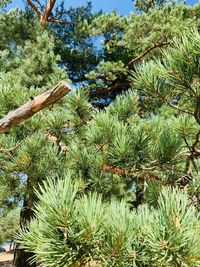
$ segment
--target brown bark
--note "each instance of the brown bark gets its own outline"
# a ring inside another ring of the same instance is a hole
[[[42,14],[41,13],[32,1],[33,0],[27,0],[27,1],[29,4],[33,9],[36,13],[41,20]]]
[[[148,54],[152,51],[158,48],[160,48],[164,46],[166,46],[170,44],[169,42],[160,42],[162,43],[158,43],[154,45],[155,46],[149,48],[146,50],[141,54],[136,57],[129,62],[128,65],[129,66],[133,65],[134,63],[142,59]]]
[[[94,92],[91,92],[90,95],[91,97],[95,97],[103,94],[111,92],[116,91],[122,88],[128,89],[130,84],[130,82],[128,81],[117,81],[112,85],[110,86]],[[134,64],[143,59],[146,55],[150,53],[154,50],[158,48],[160,48],[166,46],[170,44],[171,43],[163,41],[158,43],[157,43],[153,46],[149,48],[139,55],[128,62],[127,67],[130,69]],[[78,82],[83,81],[88,79],[84,77],[77,80],[74,81],[76,82]],[[106,77],[102,76],[96,78],[100,78],[106,80]]]
[[[49,0],[48,4],[47,5],[44,13],[43,18],[44,23],[47,21],[53,9],[56,2],[56,0]]]
[[[126,175],[136,177],[136,173],[133,172],[128,170],[117,168],[119,167],[115,167],[107,165],[105,165],[105,164],[101,166],[101,170],[108,173],[120,175]]]
[[[104,164],[105,165],[100,166],[100,169],[105,172],[108,173],[119,175],[126,175],[132,177],[136,179],[139,178],[141,180],[145,180],[152,181],[158,179],[158,177],[153,171],[154,168],[148,168],[141,170],[134,171],[134,172],[129,170],[118,168],[120,167],[115,167]]]
[[[194,112],[194,116],[196,120],[196,121],[200,126],[200,96],[197,96],[196,101],[196,107]]]
[[[49,2],[48,2],[45,10],[43,15],[41,12],[33,2],[32,0],[27,0],[28,3],[33,9],[36,13],[39,18],[40,22],[41,25],[45,25],[48,22],[55,22],[65,24],[76,24],[76,22],[72,22],[58,19],[49,19],[49,18],[54,7],[56,2],[56,0],[49,0]],[[37,1],[39,4],[41,6],[40,2],[38,1]]]
[[[101,95],[105,93],[113,92],[124,88],[128,88],[130,84],[130,82],[126,81],[122,82],[124,81],[120,81],[118,82],[117,82],[113,85],[112,85],[109,87],[104,88],[100,90],[94,91],[96,92],[91,92],[90,95],[91,97],[95,97]]]
[[[20,228],[22,229],[26,227],[30,221],[34,216],[34,212],[33,212],[32,208],[34,205],[33,189],[30,178],[28,176],[27,181],[27,192],[25,193],[23,207],[21,210],[20,217]],[[34,255],[33,253],[25,251],[25,250],[21,248],[19,243],[18,243],[15,250],[14,256],[14,260],[13,265],[16,267],[36,267],[36,263],[31,264],[30,261],[30,260]],[[32,197],[29,196],[32,195]]]
[[[38,112],[43,109],[51,105],[56,102],[62,98],[68,93],[72,90],[70,86],[67,82],[63,81],[60,82],[60,83],[51,89],[35,97],[34,97],[26,103],[18,108],[18,109],[9,112],[5,117],[0,120],[0,133],[3,133],[7,131],[16,125],[22,122],[31,117]]]

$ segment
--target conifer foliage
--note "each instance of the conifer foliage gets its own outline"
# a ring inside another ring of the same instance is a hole
[[[163,58],[145,63],[138,67],[133,79],[134,88],[138,89],[137,93],[131,91],[120,97],[102,112],[92,110],[86,100],[88,96],[78,91],[68,99],[69,118],[72,118],[68,135],[76,136],[75,141],[68,141],[67,162],[71,173],[55,184],[51,182],[45,184],[38,196],[40,201],[35,210],[36,218],[30,225],[28,230],[20,234],[26,248],[38,255],[35,259],[42,262],[43,266],[80,266],[94,262],[104,266],[184,266],[199,266],[199,215],[198,206],[199,200],[198,155],[198,118],[196,117],[198,80],[195,75],[198,70],[199,49],[195,49],[200,43],[199,33],[194,32],[178,41],[175,38],[173,47],[163,52]],[[139,118],[137,111],[138,100],[142,97],[151,97],[163,104],[159,111],[155,112],[155,104],[151,105],[152,113]],[[150,203],[130,212],[130,205],[137,206],[145,201]],[[195,91],[194,100],[188,103],[187,99],[191,89]],[[137,191],[142,188],[144,200],[139,202]],[[101,193],[100,197],[96,193],[84,195],[87,191],[95,191]],[[77,182],[76,186],[68,183],[73,180]],[[51,232],[53,236],[49,236],[50,229],[55,229]],[[49,238],[53,241],[52,246]],[[186,66],[186,55],[188,55]],[[88,116],[93,113],[93,117]]]
[[[36,260],[44,266],[160,266],[199,266],[200,262],[199,258],[200,248],[199,219],[199,214],[193,205],[190,205],[187,193],[176,188],[165,188],[159,193],[157,201],[157,207],[146,206],[140,207],[137,211],[133,210],[123,201],[119,202],[114,201],[103,203],[101,195],[94,193],[90,193],[87,195],[82,195],[78,189],[78,184],[72,182],[73,178],[69,172],[64,179],[56,181],[56,183],[49,181],[44,184],[39,193],[37,192],[39,202],[35,208],[36,219],[31,222],[27,231],[20,233],[25,248],[34,252],[36,256],[31,260]]]
[[[69,266],[131,266],[196,267],[200,266],[200,208],[200,180],[199,176],[200,158],[200,65],[199,4],[193,7],[175,3],[153,2],[151,7],[143,13],[133,13],[128,16],[121,16],[115,12],[108,14],[91,14],[91,5],[66,11],[64,3],[48,2],[52,5],[45,22],[43,20],[49,6],[39,1],[28,1],[28,5],[24,11],[15,9],[7,12],[5,7],[10,1],[0,1],[0,30],[2,34],[0,42],[0,118],[4,118],[9,111],[16,110],[28,101],[34,101],[35,96],[40,95],[63,80],[73,83],[71,92],[46,108],[38,111],[34,116],[0,134],[0,214],[6,218],[21,207],[15,262],[16,267],[42,266],[46,267]],[[102,38],[102,46],[95,47],[94,38]],[[35,5],[43,17],[39,17],[31,2]],[[62,16],[71,23],[65,23],[54,20],[62,20]],[[149,1],[139,1],[145,5]]]

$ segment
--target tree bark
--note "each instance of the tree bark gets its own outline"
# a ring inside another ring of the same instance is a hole
[[[40,21],[40,24],[44,26],[47,22],[53,22],[65,24],[69,24],[73,25],[78,23],[77,22],[67,21],[60,19],[53,18],[49,19],[50,16],[56,3],[56,0],[49,0],[49,1],[46,6],[44,13],[42,14],[41,10],[39,10],[37,6],[34,4],[32,0],[27,0],[28,3],[35,12],[37,15]],[[42,6],[38,0],[37,2],[39,3],[40,7]]]
[[[21,229],[25,228],[30,221],[34,216],[34,212],[33,212],[32,208],[34,204],[35,198],[33,194],[34,194],[30,179],[31,178],[27,178],[27,188],[26,192],[24,196],[24,200],[23,207],[21,210],[20,215],[20,227]],[[14,256],[14,260],[13,265],[16,267],[36,267],[36,263],[32,264],[30,262],[30,258],[34,256],[34,254],[30,252],[26,252],[24,249],[20,248],[20,244],[18,243],[15,250]]]
[[[13,111],[10,111],[5,117],[0,120],[0,133],[2,133],[6,132],[13,127],[18,124],[31,117],[38,112],[56,102],[62,98],[68,93],[72,90],[70,86],[67,82],[61,81],[58,85],[40,95],[33,97],[26,103],[17,109]]]

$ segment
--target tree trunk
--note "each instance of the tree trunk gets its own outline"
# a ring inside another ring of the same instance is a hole
[[[20,226],[22,230],[30,221],[34,216],[34,213],[32,209],[34,201],[33,189],[30,183],[30,178],[27,178],[27,191],[24,197],[24,202],[23,207],[20,214]],[[27,252],[24,249],[20,248],[20,246],[19,242],[16,246],[15,252],[14,255],[14,259],[13,266],[18,267],[36,267],[36,264],[31,264],[29,259],[33,257],[34,255],[33,253]]]
[[[19,245],[18,243],[15,250],[14,259],[14,266],[17,267],[36,267],[36,266],[35,262],[34,264],[30,264],[29,260],[33,255],[33,253],[27,252],[23,250],[25,249],[21,249],[20,250]]]

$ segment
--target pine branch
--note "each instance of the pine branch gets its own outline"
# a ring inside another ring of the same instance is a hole
[[[113,174],[122,175],[134,176],[135,177],[137,176],[136,173],[133,172],[128,170],[117,168],[119,167],[115,167],[106,165],[102,165],[101,167],[101,171],[102,170],[105,172]]]
[[[56,2],[56,0],[49,0],[48,5],[47,3],[46,8],[43,15],[36,6],[32,1],[33,0],[27,0],[27,1],[29,4],[31,6],[38,16],[42,25],[44,25],[48,22],[59,23],[65,24],[69,24],[73,25],[77,24],[77,22],[73,22],[57,19],[53,19],[55,18],[49,19],[49,18],[54,7]],[[40,2],[38,0],[37,3],[41,6]]]
[[[111,92],[116,91],[120,89],[122,89],[129,86],[130,83],[128,81],[122,82],[124,81],[119,81],[117,82],[113,85],[112,85],[109,87],[99,90],[95,91],[96,92],[91,92],[90,95],[91,97],[95,97],[102,94]]]
[[[172,104],[170,100],[169,100],[165,97],[156,89],[157,96],[164,102],[171,107],[179,111],[180,112],[185,113],[189,115],[193,115],[192,116],[194,115],[191,111],[187,110],[185,110],[181,108],[176,105]]]
[[[78,23],[76,22],[68,21],[57,19],[47,19],[47,22],[58,23],[69,25],[75,25]]]
[[[10,153],[11,152],[20,146],[22,146],[20,145],[24,142],[20,142],[20,143],[15,146],[16,147],[8,148],[0,148],[0,152]]]
[[[41,8],[42,8],[42,6],[39,0],[35,0]]]
[[[165,99],[166,104],[167,104],[171,107],[183,113],[185,113],[189,115],[193,115],[194,114],[190,111],[182,109],[175,105],[171,103]]]
[[[67,82],[63,81],[60,82],[60,83],[51,89],[35,97],[17,109],[13,111],[10,111],[5,117],[0,120],[0,133],[3,133],[7,131],[11,128],[29,118],[41,110],[51,105],[56,102],[62,98],[68,93],[72,90],[70,86]]]
[[[196,121],[200,126],[200,96],[198,96],[196,100],[197,100],[196,105],[195,111],[194,112],[194,116],[196,120]]]
[[[110,166],[105,164],[101,166],[100,165],[100,169],[105,172],[108,173],[119,175],[125,175],[136,178],[140,178],[142,180],[154,180],[158,179],[157,175],[154,173],[153,172],[154,168],[155,170],[155,166],[147,168],[142,169],[138,171],[134,171],[134,172],[129,170],[123,169],[116,167]]]
[[[196,150],[196,147],[200,140],[199,141],[200,137],[200,130],[199,130],[196,135],[195,137],[195,141],[192,146],[193,147],[191,147],[193,152],[197,151]]]
[[[33,0],[27,0],[27,1],[29,4],[33,9],[41,20],[42,17],[42,14],[35,5],[32,1]]]
[[[128,66],[129,66],[140,60],[149,53],[154,50],[158,48],[160,48],[164,46],[166,46],[170,44],[169,42],[160,42],[162,43],[155,44],[153,47],[149,48],[143,52],[143,53],[139,55],[135,58],[131,60],[128,64]]]
[[[95,97],[103,94],[111,92],[116,91],[121,88],[123,87],[127,87],[130,83],[126,81],[127,82],[117,81],[115,84],[103,89],[95,91],[96,92],[91,92],[90,95],[91,97]],[[153,50],[157,48],[159,48],[171,44],[168,42],[163,42],[161,43],[155,44],[154,46],[148,49],[144,52],[135,58],[131,60],[128,64],[129,67],[137,61],[141,60],[142,58]],[[83,77],[73,80],[73,82],[80,82],[89,80],[89,79],[85,77]],[[100,75],[96,78],[99,79],[101,79],[106,81],[107,80],[105,76]]]
[[[53,9],[56,2],[56,0],[49,0],[49,1],[46,7],[44,14],[42,18],[41,24],[45,24],[47,21]]]

